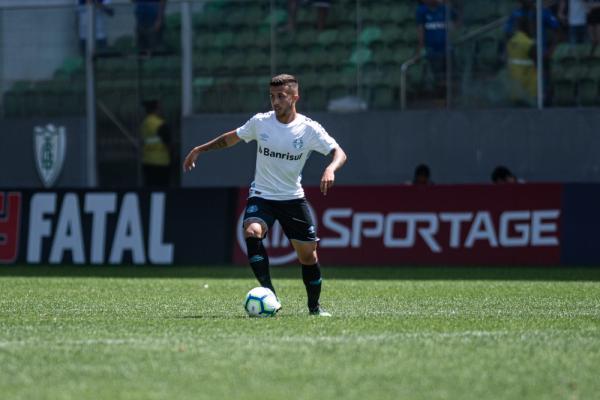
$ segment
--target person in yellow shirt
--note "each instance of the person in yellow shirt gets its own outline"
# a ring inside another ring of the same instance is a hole
[[[517,30],[510,39],[507,44],[508,67],[508,71],[511,82],[511,97],[514,102],[519,103],[532,104],[535,100],[537,92],[537,70],[535,62],[536,54],[535,40],[532,38],[530,22],[527,18],[521,17],[517,23]]]
[[[146,114],[140,128],[142,143],[142,158],[144,186],[152,187],[169,185],[171,165],[171,153],[170,149],[171,137],[169,127],[166,122],[162,117],[160,111],[160,103],[156,100],[149,100],[143,102]]]

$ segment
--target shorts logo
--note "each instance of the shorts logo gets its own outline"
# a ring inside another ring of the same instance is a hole
[[[298,150],[302,149],[304,145],[303,140],[300,138],[293,140],[293,147]]]
[[[256,205],[251,205],[247,207],[246,212],[249,213],[254,213],[258,211],[258,206]]]
[[[315,227],[311,225],[308,229],[309,234],[314,234],[316,232]]]

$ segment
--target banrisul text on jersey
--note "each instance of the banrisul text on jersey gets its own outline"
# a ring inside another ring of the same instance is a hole
[[[298,155],[291,154],[288,152],[284,153],[278,152],[273,151],[266,147],[264,149],[263,147],[259,145],[258,148],[258,152],[263,155],[267,157],[271,157],[293,161],[301,160],[303,153],[297,154]]]

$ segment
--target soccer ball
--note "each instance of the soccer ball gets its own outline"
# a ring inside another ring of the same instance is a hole
[[[250,317],[267,317],[274,316],[281,307],[281,305],[274,294],[270,289],[263,287],[256,287],[249,291],[246,296],[244,303],[244,308]]]

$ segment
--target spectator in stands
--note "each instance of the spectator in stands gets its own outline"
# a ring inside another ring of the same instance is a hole
[[[143,176],[144,186],[149,187],[159,186],[164,187],[169,185],[169,181],[171,170],[171,153],[170,149],[171,141],[171,135],[169,127],[161,115],[159,100],[149,100],[143,102],[146,114],[140,128],[140,132],[142,140],[142,154]]]
[[[136,29],[137,41],[138,49],[143,52],[149,52],[155,49],[162,41],[162,37],[164,29],[164,21],[166,0],[132,0],[135,5]]]
[[[587,8],[584,0],[561,0],[559,6],[559,19],[568,25],[569,42],[573,44],[582,43],[586,40],[586,16]]]
[[[297,14],[299,3],[306,4],[310,4],[317,9],[317,29],[320,31],[325,29],[327,18],[331,4],[331,0],[288,0],[288,19],[287,30],[293,32],[296,28]]]
[[[558,20],[548,8],[542,9],[542,29],[543,65],[538,67],[543,67],[544,77],[544,88],[546,88],[545,98],[549,96],[550,68],[550,59],[555,47],[557,40],[556,34],[561,25]],[[520,18],[524,18],[528,19],[531,27],[530,31],[532,38],[536,37],[537,31],[536,20],[537,22],[535,0],[520,0],[521,7],[512,12],[504,28],[508,40],[514,35],[517,28],[517,22]]]
[[[590,38],[593,44],[592,53],[596,48],[600,40],[600,0],[586,0],[589,10],[587,17],[587,21]]]
[[[417,7],[416,17],[418,28],[418,43],[417,54],[422,54],[424,50],[434,75],[436,83],[440,89],[445,91],[446,55],[446,41],[447,35],[446,18],[447,8],[442,0],[424,0]],[[452,19],[455,20],[455,16],[452,14]]]
[[[114,10],[108,6],[111,0],[78,0],[79,37],[80,41],[80,50],[82,55],[86,54],[87,28],[88,25],[87,4],[91,3],[95,5],[95,29],[96,49],[104,49],[107,45],[107,40],[106,17],[114,15]]]
[[[517,179],[507,167],[503,166],[497,166],[493,171],[491,177],[492,182],[496,184],[509,183],[516,183]]]
[[[414,176],[411,183],[414,185],[431,185],[434,183],[431,179],[431,175],[430,168],[425,164],[421,164],[416,167],[414,172]]]
[[[509,39],[516,31],[518,19],[524,17],[529,19],[532,27],[536,27],[536,13],[535,0],[520,0],[521,7],[512,12],[505,26],[505,33]],[[558,20],[548,8],[543,8],[542,21],[543,22],[542,31],[544,51],[544,59],[548,59],[552,53],[556,40],[555,35],[549,35],[548,30],[555,32],[561,26]],[[537,30],[532,28],[532,34],[535,34]]]
[[[511,79],[511,96],[516,105],[524,104],[530,106],[534,104],[537,93],[537,71],[535,63],[536,57],[536,46],[531,34],[532,26],[530,19],[526,17],[520,17],[517,21],[517,30],[507,43],[508,72]]]

